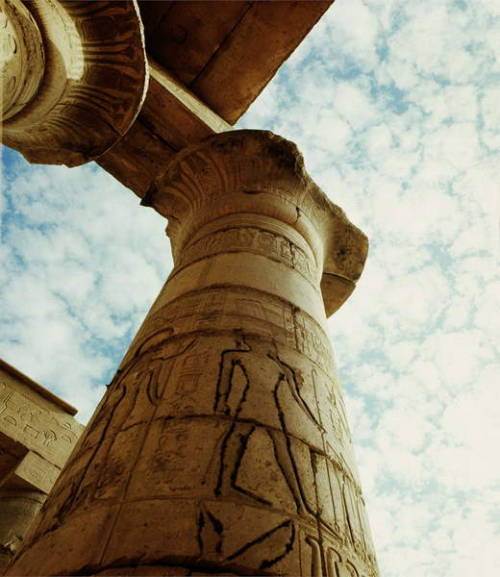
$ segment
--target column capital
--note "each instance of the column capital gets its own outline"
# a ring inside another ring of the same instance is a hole
[[[0,27],[4,36],[2,44],[0,57],[2,65],[3,88],[2,93],[2,114],[4,122],[18,113],[32,100],[39,88],[43,76],[45,53],[41,34],[36,22],[27,8],[18,0],[11,2],[3,2],[0,8]]]
[[[3,90],[8,97],[3,115],[2,143],[19,151],[32,163],[62,164],[76,166],[99,157],[118,141],[128,130],[138,114],[145,96],[148,78],[142,25],[136,0],[99,0],[92,2],[74,2],[67,0],[34,0],[24,4],[19,0],[6,0],[0,9],[0,25],[7,33],[1,57],[1,70]]]
[[[178,260],[184,248],[202,227],[213,221],[239,213],[262,215],[275,218],[293,227],[305,238],[323,270],[321,286],[327,316],[336,311],[352,292],[361,273],[367,256],[368,244],[366,236],[348,220],[343,210],[333,203],[314,182],[305,170],[304,159],[295,144],[268,131],[252,130],[240,130],[214,135],[195,145],[186,148],[172,159],[162,176],[158,178],[143,199],[142,204],[150,206],[169,219],[167,232],[171,240],[174,260]]]

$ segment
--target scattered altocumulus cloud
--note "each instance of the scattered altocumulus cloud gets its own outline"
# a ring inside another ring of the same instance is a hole
[[[164,221],[151,211],[140,211],[137,199],[108,175],[92,165],[73,170],[62,167],[30,166],[10,151],[4,151],[4,173],[2,227],[2,276],[0,282],[2,305],[0,315],[3,328],[1,347],[3,357],[77,406],[83,419],[88,418],[104,390],[103,385],[107,382],[167,272],[171,262],[168,245],[163,238]]]
[[[500,275],[498,271],[500,174],[500,6],[490,0],[465,1],[338,0],[240,122],[240,126],[270,129],[297,142],[304,154],[310,174],[370,237],[371,253],[358,289],[329,325],[347,401],[379,561],[383,577],[490,577],[500,572],[500,410]],[[89,416],[133,334],[168,273],[171,261],[162,218],[139,206],[136,198],[95,166],[72,169],[30,166],[8,150],[5,154],[2,212],[1,282],[2,356],[79,407],[83,419]]]

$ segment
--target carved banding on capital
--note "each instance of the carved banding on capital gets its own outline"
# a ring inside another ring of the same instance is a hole
[[[76,166],[99,157],[117,142],[129,129],[139,112],[146,93],[148,77],[142,25],[136,0],[102,0],[79,2],[64,0],[34,0],[24,5],[18,0],[7,0],[0,17],[0,24],[12,30],[9,45],[22,47],[18,51],[4,49],[2,79],[4,89],[9,95],[8,109],[4,111],[2,140],[6,145],[19,151],[31,162]]]
[[[324,192],[315,184],[305,170],[303,157],[293,143],[268,131],[242,130],[214,135],[195,145],[188,147],[173,158],[162,175],[149,190],[142,202],[169,219],[167,231],[170,238],[175,262],[179,263],[185,250],[202,238],[205,231],[218,221],[229,227],[232,215],[239,214],[251,221],[254,215],[270,217],[289,225],[305,240],[322,274],[321,287],[327,316],[338,309],[351,293],[363,269],[368,247],[366,236],[348,220],[344,212],[327,198]]]
[[[330,220],[327,227],[327,238],[321,288],[327,316],[331,315],[344,303],[354,290],[357,281],[361,276],[368,253],[368,240],[365,234],[348,220],[343,211],[334,205],[339,214],[337,218]]]
[[[0,3],[0,29],[2,33],[2,40],[0,56],[0,63],[2,71],[2,117],[4,121],[15,115],[32,100],[39,88],[42,79],[45,62],[45,54],[42,37],[39,29],[30,12],[21,2],[17,1]]]

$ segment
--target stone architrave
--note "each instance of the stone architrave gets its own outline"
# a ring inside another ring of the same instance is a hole
[[[21,373],[4,361],[0,360],[0,574],[13,559],[22,546],[26,534],[55,482],[71,452],[74,448],[83,428],[73,417],[75,409]]]
[[[378,575],[341,392],[326,331],[325,299],[330,314],[344,301],[362,271],[367,251],[367,239],[308,177],[295,145],[266,131],[238,131],[215,135],[177,155],[143,201],[168,218],[175,266],[126,355],[76,450],[53,489],[32,539],[7,574],[12,575],[305,575],[336,577],[374,577]]]

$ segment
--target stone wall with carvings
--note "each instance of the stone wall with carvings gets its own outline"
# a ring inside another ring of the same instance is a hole
[[[50,491],[83,430],[83,426],[74,419],[75,409],[40,386],[8,364],[0,360],[0,569],[10,563],[23,544],[24,537]]]

